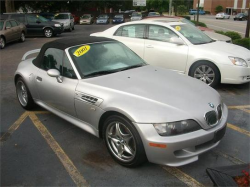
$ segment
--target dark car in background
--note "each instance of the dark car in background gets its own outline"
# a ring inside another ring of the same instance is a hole
[[[243,21],[248,19],[248,15],[244,13],[239,13],[234,17],[234,21],[239,20],[239,21]]]
[[[80,19],[80,24],[93,24],[94,22],[94,16],[91,14],[85,14],[81,16]]]
[[[148,15],[148,17],[157,16],[161,16],[159,12],[149,12]]]
[[[124,18],[123,14],[118,14],[114,16],[112,20],[112,23],[115,24],[120,23],[124,23],[125,22],[125,18]]]
[[[52,21],[54,17],[54,15],[56,14],[47,12],[43,12],[38,15],[42,16],[50,21]]]
[[[25,25],[27,29],[27,35],[30,36],[44,36],[48,38],[55,36],[62,33],[64,29],[62,24],[58,22],[52,21],[50,21],[42,16],[41,16],[38,14],[26,14],[12,13],[9,13],[1,15],[6,17],[9,19],[14,19]]]
[[[7,43],[11,42],[16,41],[24,42],[25,40],[26,29],[25,25],[24,25],[20,23],[15,20],[11,19],[1,19],[0,22],[0,49],[3,49]]]

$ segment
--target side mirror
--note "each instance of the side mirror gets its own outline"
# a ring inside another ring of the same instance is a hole
[[[12,28],[8,26],[7,25],[6,30]]]
[[[47,74],[52,77],[56,77],[58,82],[61,83],[63,82],[61,75],[60,77],[60,72],[56,69],[51,69],[47,71]]]
[[[185,44],[183,40],[180,38],[175,37],[171,37],[170,40],[170,42],[178,45],[184,45]]]
[[[37,23],[39,23],[37,24],[41,23],[38,19],[36,22]]]

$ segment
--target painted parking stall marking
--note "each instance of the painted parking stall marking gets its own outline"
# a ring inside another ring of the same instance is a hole
[[[57,156],[70,176],[71,178],[77,186],[89,186],[89,185],[70,159],[57,142],[51,134],[38,118],[35,113],[39,114],[43,114],[50,113],[47,111],[29,112],[25,111],[19,118],[8,130],[0,139],[1,144],[2,143],[7,140],[14,131],[18,129],[24,120],[28,117],[30,118],[32,122],[39,131],[46,141],[51,148]]]

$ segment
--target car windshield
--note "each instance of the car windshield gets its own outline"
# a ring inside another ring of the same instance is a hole
[[[182,25],[172,25],[173,28],[180,33],[186,38],[193,44],[196,45],[210,43],[215,41],[213,40],[201,31],[194,26],[189,24],[184,24]]]
[[[2,30],[3,29],[4,21],[0,21],[0,30]]]
[[[99,15],[98,19],[99,18],[108,18],[108,16],[106,15]]]
[[[68,19],[69,17],[69,15],[67,14],[56,14],[54,18],[55,19]]]
[[[113,17],[118,18],[123,18],[123,15],[116,15]]]
[[[141,13],[137,12],[133,12],[132,15],[132,17],[141,17],[143,15]]]
[[[245,15],[242,13],[240,13],[236,15],[236,17],[240,17]]]
[[[87,19],[91,17],[92,16],[88,15],[84,15],[80,18]]]
[[[151,12],[147,15],[150,16],[159,16],[161,15],[157,12]]]
[[[69,49],[69,53],[80,73],[82,75],[86,78],[86,77],[90,77],[102,75],[116,72],[134,68],[146,65],[146,64],[143,60],[127,47],[124,44],[116,42],[107,42],[101,43],[91,44],[73,47]]]

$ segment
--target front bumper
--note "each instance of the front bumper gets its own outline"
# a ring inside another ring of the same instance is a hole
[[[221,74],[221,83],[236,84],[241,84],[245,83],[250,82],[250,66],[246,67],[231,65],[220,65],[219,67]]]
[[[221,120],[217,126],[207,130],[202,129],[194,132],[176,136],[172,136],[168,137],[164,136],[160,136],[156,131],[153,126],[153,124],[142,124],[134,123],[140,135],[143,142],[145,151],[149,162],[163,165],[174,166],[179,166],[188,164],[198,160],[198,155],[199,155],[217,146],[224,135],[226,130],[226,125],[228,114],[228,110],[225,104],[223,110],[223,115]],[[157,144],[163,144],[167,146],[164,148],[150,146],[150,143]]]
[[[91,21],[89,20],[80,20],[80,22],[78,22],[82,25],[83,24],[91,24]]]
[[[56,34],[60,34],[64,31],[64,27],[54,27],[53,31],[55,35]]]
[[[124,20],[112,20],[112,23],[124,23]]]
[[[109,23],[108,20],[98,20],[97,19],[96,24],[105,24]]]

